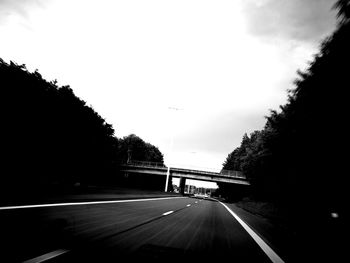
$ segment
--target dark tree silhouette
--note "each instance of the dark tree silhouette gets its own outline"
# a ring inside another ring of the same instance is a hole
[[[128,156],[124,149],[129,144],[134,150],[133,154],[141,160],[163,162],[163,156],[157,148],[134,135],[119,141],[115,135],[113,127],[82,100],[77,97],[69,86],[58,87],[56,81],[49,82],[43,79],[37,70],[31,74],[24,65],[18,65],[12,62],[7,63],[0,59],[1,115],[1,171],[0,194],[6,199],[17,197],[40,196],[55,189],[59,191],[72,189],[72,185],[104,185],[113,183],[119,174],[117,170],[119,163]]]
[[[121,139],[119,145],[119,156],[121,156],[121,161],[126,163],[128,158],[128,151],[131,156],[132,160],[140,161],[157,162],[163,163],[163,154],[159,150],[159,149],[151,144],[144,141],[139,137],[134,134],[129,134],[131,135],[126,136]]]
[[[323,208],[329,211],[336,210],[340,200],[342,181],[346,162],[343,159],[341,152],[346,149],[344,135],[346,130],[347,110],[347,98],[346,93],[349,82],[347,66],[350,54],[349,23],[344,20],[348,15],[349,1],[338,1],[336,5],[339,9],[339,16],[343,21],[334,33],[321,44],[320,50],[305,72],[298,71],[298,77],[295,81],[295,88],[289,91],[287,104],[280,107],[279,111],[274,110],[266,117],[267,121],[263,130],[252,133],[249,138],[245,133],[240,147],[229,154],[224,164],[224,169],[234,169],[243,171],[253,182],[257,186],[256,190],[262,190],[266,195],[274,191],[276,187],[280,188],[272,198],[278,199],[282,196],[286,199],[293,199],[298,196],[302,199],[307,197],[315,201],[322,198]],[[270,184],[275,184],[272,188],[268,189]]]
[[[163,164],[163,154],[159,150],[159,149],[151,144],[144,141],[136,135],[131,134],[120,139],[119,144],[118,150],[118,154],[122,163],[127,163],[128,159],[131,161],[136,161],[155,162]],[[129,186],[152,189],[155,190],[163,190],[165,185],[165,179],[167,178],[157,175],[133,174],[128,174],[128,178],[123,180],[122,179],[122,183]]]
[[[350,40],[349,1],[340,0],[335,4],[338,9],[339,25],[333,34],[322,42],[319,53],[315,55],[307,70],[298,72],[298,77],[295,81],[295,88],[288,92],[288,102],[277,111],[272,110],[262,131],[254,132],[250,136],[244,135],[241,145],[229,154],[224,164],[224,168],[241,170],[251,179],[252,187],[252,198],[272,202],[283,209],[295,231],[301,234],[304,245],[317,254],[316,249],[323,251],[328,251],[327,256],[337,255],[334,251],[340,251],[341,243],[340,230],[347,214],[346,195],[347,164],[346,155],[347,144],[346,135],[348,118],[348,103],[349,71],[347,66],[350,60]],[[335,222],[332,217],[335,213],[339,217]],[[324,244],[320,244],[317,240],[325,240]],[[314,248],[310,244],[317,244]]]
[[[28,72],[24,65],[18,65],[12,62],[8,64],[0,59],[0,66],[2,125],[1,147],[2,165],[2,191],[9,189],[13,192],[34,192],[46,188],[50,185],[65,185],[95,183],[106,180],[108,173],[112,171],[115,165],[118,141],[114,134],[112,126],[107,122],[82,100],[75,96],[69,86],[58,87],[55,82],[46,82],[37,71],[33,73]]]
[[[350,16],[350,0],[339,0],[335,3],[334,8],[334,9],[338,10],[337,17],[339,18],[339,22],[340,24],[349,22]]]

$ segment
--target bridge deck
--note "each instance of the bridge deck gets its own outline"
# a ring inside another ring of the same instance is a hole
[[[190,179],[194,179],[207,181],[220,182],[224,182],[242,184],[249,185],[247,178],[241,172],[237,171],[222,170],[221,172],[217,172],[196,170],[183,168],[170,168],[171,176],[176,177],[184,177]],[[137,173],[155,174],[164,175],[167,173],[167,167],[163,165],[154,165],[146,163],[130,163],[121,165],[122,169],[121,170],[126,172]]]

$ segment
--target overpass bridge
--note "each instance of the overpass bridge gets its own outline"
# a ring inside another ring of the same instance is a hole
[[[181,193],[183,193],[185,186],[186,179],[190,179],[206,181],[213,182],[220,182],[236,184],[243,185],[251,185],[247,179],[242,172],[229,170],[222,170],[218,172],[205,171],[180,168],[175,168],[171,167],[169,170],[169,181],[165,184],[169,185],[172,177],[180,178],[180,188]],[[120,171],[127,173],[131,173],[150,174],[156,175],[167,176],[168,168],[162,163],[151,162],[135,161],[131,161],[127,163],[120,165]]]

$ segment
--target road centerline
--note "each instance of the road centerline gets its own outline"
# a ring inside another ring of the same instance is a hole
[[[164,213],[161,215],[166,216],[170,214],[174,213],[174,211],[169,211]]]
[[[63,249],[59,249],[54,251],[53,251],[42,255],[28,260],[21,262],[24,263],[38,263],[43,262],[49,260],[66,253],[70,251],[69,250]]]

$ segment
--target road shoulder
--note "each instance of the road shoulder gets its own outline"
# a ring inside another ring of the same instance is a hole
[[[224,203],[237,215],[262,239],[286,262],[289,262],[294,249],[293,241],[295,238],[293,235],[293,233],[284,227],[273,222],[267,218],[254,214],[239,207],[233,203]]]

